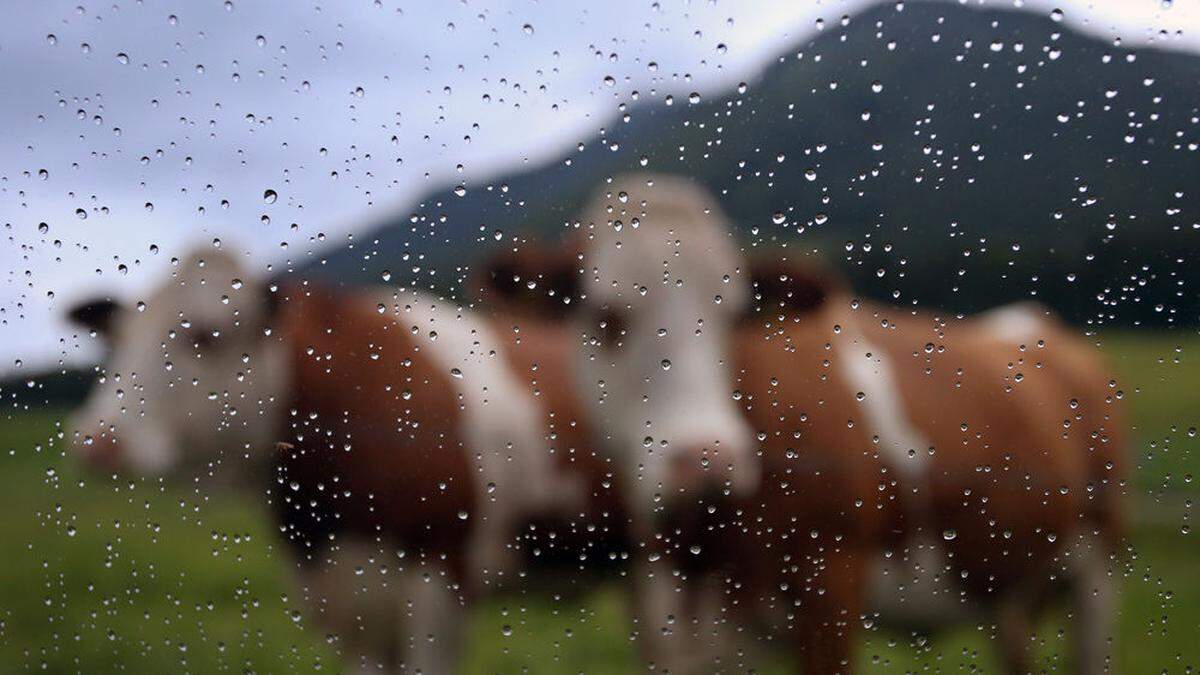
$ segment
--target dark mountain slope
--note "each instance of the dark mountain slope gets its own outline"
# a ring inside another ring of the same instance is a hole
[[[563,161],[468,188],[461,198],[448,185],[349,248],[334,251],[298,274],[349,283],[378,282],[385,269],[397,280],[454,292],[463,268],[497,244],[494,233],[554,237],[575,214],[582,199],[612,173],[637,168],[689,174],[718,191],[748,246],[790,244],[844,265],[860,288],[872,295],[968,310],[1032,295],[1059,308],[1076,321],[1131,324],[1196,323],[1200,312],[1196,285],[1200,172],[1200,57],[1152,49],[1130,50],[1073,32],[1049,16],[928,3],[886,4],[826,29],[786,53],[746,87],[696,103],[632,103],[628,123],[616,119],[578,150],[564,150]]]

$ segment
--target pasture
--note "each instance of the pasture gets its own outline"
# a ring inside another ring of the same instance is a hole
[[[3,672],[96,673],[116,672],[267,673],[337,672],[341,664],[326,636],[306,626],[297,601],[290,596],[287,557],[269,523],[260,495],[251,490],[235,494],[204,482],[186,485],[86,474],[64,455],[60,431],[66,410],[8,410],[0,412],[0,534],[8,552],[0,559],[0,662]],[[1107,333],[1101,343],[1120,376],[1121,389],[1131,403],[1136,442],[1131,451],[1135,474],[1129,490],[1134,529],[1119,572],[1123,577],[1118,634],[1119,672],[1193,672],[1200,667],[1200,548],[1193,523],[1200,459],[1196,437],[1200,414],[1200,339],[1186,333]],[[467,673],[633,673],[635,647],[619,581],[567,576],[530,579],[525,587],[487,600],[471,616],[465,665]],[[872,626],[858,650],[859,669],[864,672],[996,672],[986,626],[965,626],[951,633],[917,637]],[[1068,665],[1070,624],[1060,612],[1047,614],[1034,637],[1045,671],[1061,671]],[[786,672],[767,642],[747,655],[765,673]]]

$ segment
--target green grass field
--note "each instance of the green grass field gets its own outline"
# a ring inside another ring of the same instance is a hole
[[[339,672],[340,662],[319,630],[306,627],[288,587],[287,561],[256,495],[219,492],[211,500],[186,486],[108,479],[81,472],[63,454],[58,432],[62,411],[10,411],[0,418],[0,533],[10,552],[0,559],[0,672],[99,673],[115,672],[268,673]],[[1104,348],[1117,368],[1137,426],[1136,475],[1130,501],[1138,524],[1125,565],[1119,622],[1119,670],[1126,673],[1193,672],[1200,667],[1200,546],[1188,527],[1200,457],[1195,450],[1200,398],[1200,338],[1172,334],[1121,334],[1105,336]],[[617,580],[587,586],[589,590],[558,593],[533,580],[527,589],[489,599],[472,613],[465,667],[467,673],[627,673],[636,670],[622,587]],[[986,629],[967,626],[926,640],[878,629],[867,632],[858,656],[862,672],[996,672]],[[1046,671],[1063,670],[1071,628],[1060,614],[1045,617],[1036,637]],[[763,672],[786,672],[783,661],[769,656]]]

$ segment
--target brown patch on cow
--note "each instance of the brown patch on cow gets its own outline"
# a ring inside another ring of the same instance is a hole
[[[1044,373],[1058,384],[1058,398],[1046,401],[1062,415],[1061,432],[1085,457],[1086,488],[1083,496],[1085,516],[1095,527],[1110,549],[1115,550],[1124,533],[1125,485],[1128,475],[1128,467],[1125,455],[1128,450],[1129,434],[1128,412],[1116,379],[1096,346],[1088,343],[1049,311],[1030,304],[1028,311],[1038,313],[1039,329],[1027,339],[1001,345],[1011,371],[1008,380],[1010,387],[1030,386],[1025,382],[1027,372]]]
[[[288,342],[293,380],[283,436],[292,447],[279,454],[275,504],[286,527],[284,535],[304,560],[344,532],[380,542],[380,564],[402,567],[442,559],[460,581],[465,579],[463,549],[476,499],[468,454],[458,434],[460,406],[448,377],[416,343],[403,320],[375,312],[363,303],[342,298],[325,289],[292,286],[280,291],[285,308],[275,329]]]

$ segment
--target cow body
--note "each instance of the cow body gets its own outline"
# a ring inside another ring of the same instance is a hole
[[[567,338],[557,329],[524,324],[519,332],[423,294],[390,290],[350,294],[293,284],[273,292],[270,311],[227,256],[212,254],[191,261],[147,303],[150,315],[126,317],[116,328],[113,365],[76,420],[78,451],[110,468],[169,474],[232,472],[244,479],[270,472],[269,495],[281,532],[295,556],[299,585],[315,620],[337,635],[350,665],[365,671],[452,672],[464,606],[477,596],[515,576],[521,547],[556,546],[584,558],[619,536],[623,522],[605,461],[592,450],[590,434],[569,386],[555,380],[566,372]],[[178,326],[192,326],[215,303],[201,340]],[[517,540],[521,528],[532,521],[540,527]],[[136,444],[153,436],[159,444],[147,451]],[[232,277],[239,292],[226,291]]]
[[[706,617],[703,602],[674,616],[708,647],[719,647],[720,616],[745,607],[735,631],[761,623],[796,640],[804,673],[847,669],[852,637],[863,614],[881,614],[897,623],[929,627],[968,610],[997,604],[1009,594],[1032,595],[1055,572],[1063,542],[1077,533],[1082,455],[1055,434],[1062,424],[1046,409],[1005,390],[1006,363],[971,342],[926,354],[923,341],[909,350],[912,333],[881,334],[861,327],[860,310],[837,312],[831,309],[795,322],[786,318],[739,334],[736,383],[747,419],[760,438],[763,484],[753,495],[729,501],[698,502],[687,515],[674,517],[672,535],[659,539],[669,550],[655,562],[673,572],[661,574],[679,594],[702,598],[716,575],[722,611]]]
[[[719,638],[721,627],[745,608],[731,633],[762,623],[798,640],[804,673],[847,668],[850,640],[862,616],[925,633],[968,618],[991,625],[1010,672],[1025,672],[1032,615],[1056,580],[1073,584],[1079,672],[1097,672],[1106,667],[1112,594],[1111,555],[1119,535],[1119,496],[1123,415],[1099,364],[1048,319],[1035,339],[1014,343],[967,320],[950,325],[928,314],[889,309],[841,297],[832,297],[820,311],[792,317],[786,310],[739,334],[734,387],[760,442],[764,479],[757,494],[724,504],[696,504],[700,525],[675,531],[667,567],[688,572],[661,575],[680,593],[703,599],[715,577],[721,602],[692,601],[686,624],[702,649],[728,651]],[[703,566],[692,558],[696,550],[707,551]],[[697,653],[682,640],[679,651]]]

